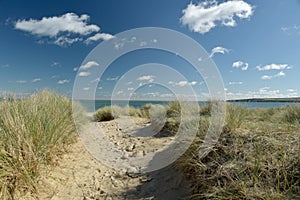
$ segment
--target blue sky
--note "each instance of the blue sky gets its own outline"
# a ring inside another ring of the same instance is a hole
[[[27,95],[45,88],[49,88],[61,93],[71,96],[75,77],[81,72],[79,68],[83,66],[85,57],[101,42],[112,40],[116,34],[130,29],[144,27],[162,27],[178,31],[192,38],[202,45],[216,64],[223,80],[227,99],[261,97],[291,97],[300,96],[300,88],[298,81],[300,70],[300,0],[290,0],[286,1],[278,0],[198,1],[171,0],[159,1],[132,0],[128,1],[90,1],[68,0],[32,1],[0,0],[0,96],[7,94]],[[155,50],[146,50],[122,56],[111,65],[101,78],[96,93],[97,98],[109,98],[115,85],[123,74],[135,66],[147,63],[161,63],[172,67],[188,78],[185,82],[175,80],[169,82],[170,87],[177,87],[183,89],[187,86],[194,88],[200,99],[209,97],[202,77],[196,76],[187,62],[173,55]],[[168,89],[153,85],[154,76],[150,72],[139,80],[145,80],[148,87],[144,86],[137,91],[136,98],[145,99],[163,99],[171,93]],[[117,91],[121,95],[126,92],[130,92],[132,88],[128,86],[127,91]],[[89,90],[88,85],[84,90]]]

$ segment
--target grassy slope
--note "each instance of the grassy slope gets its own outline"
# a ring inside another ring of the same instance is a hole
[[[28,99],[18,100],[5,100],[0,102],[0,192],[0,199],[14,199],[16,193],[21,194],[23,191],[35,193],[37,184],[36,181],[39,174],[40,167],[45,164],[51,164],[55,157],[64,152],[66,146],[75,140],[75,128],[72,116],[72,103],[69,99],[47,91],[43,91],[40,93],[32,96]]]
[[[182,172],[187,176],[191,183],[191,187],[192,199],[268,199],[300,199],[300,193],[300,106],[289,106],[281,108],[255,109],[247,109],[243,107],[230,104],[227,105],[226,114],[226,122],[220,137],[216,145],[206,157],[199,159],[199,149],[209,126],[211,109],[212,104],[208,104],[200,108],[200,125],[197,136],[189,149],[173,166]],[[166,108],[167,120],[159,136],[173,136],[177,132],[180,122],[180,106],[178,102],[171,102]],[[98,113],[107,114],[107,109],[100,109]],[[135,113],[141,113],[137,109]],[[148,110],[152,107],[148,105]]]
[[[300,129],[299,123],[300,117],[300,106],[291,106],[283,108],[260,109],[250,110],[240,107],[229,105],[227,108],[227,118],[225,126],[217,144],[209,154],[205,158],[199,159],[198,156],[201,143],[201,139],[206,132],[206,128],[199,130],[199,136],[195,139],[194,143],[189,150],[175,165],[176,168],[184,172],[191,181],[192,189],[192,198],[197,199],[290,199],[296,199],[300,198],[300,137],[299,133]],[[202,121],[210,116],[202,116]],[[209,125],[201,123],[206,127]]]

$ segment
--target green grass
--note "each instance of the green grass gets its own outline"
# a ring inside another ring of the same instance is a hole
[[[0,102],[0,183],[0,199],[15,199],[15,193],[29,192],[33,193],[36,192],[37,180],[41,166],[47,164],[52,164],[53,160],[65,151],[66,146],[75,141],[76,137],[75,131],[75,127],[72,116],[72,102],[67,98],[48,91],[43,91],[34,95],[27,99],[15,100],[5,100]]]
[[[200,127],[197,136],[189,149],[174,165],[174,167],[184,173],[191,183],[191,199],[296,199],[300,199],[300,145],[299,106],[290,106],[282,108],[262,109],[247,109],[242,107],[229,104],[227,106],[225,126],[217,143],[210,153],[204,158],[199,158],[199,149],[208,128],[210,118],[208,114],[200,117]]]
[[[117,117],[116,113],[113,113],[113,111],[112,107],[108,106],[105,106],[105,107],[98,109],[94,115],[94,118],[95,120],[100,122],[101,121],[109,121],[115,119]]]
[[[285,107],[285,109],[283,111],[282,116],[282,120],[287,123],[294,124],[299,124],[300,122],[300,105],[296,105],[298,106],[289,106]]]
[[[129,106],[124,107],[114,106],[116,105],[110,106],[106,106],[101,108],[97,110],[93,117],[94,120],[99,122],[104,121],[109,121],[120,117],[121,116],[125,116],[140,117],[147,118],[151,117],[149,115],[150,103],[149,105],[145,105],[145,106],[139,109]]]
[[[98,121],[110,120],[123,115],[148,118],[151,122],[160,126],[165,113],[166,118],[161,131],[161,136],[167,137],[175,135],[181,122],[184,128],[190,127],[188,119],[182,119],[182,114],[193,116],[199,112],[199,127],[197,135],[188,151],[174,164],[174,168],[184,173],[190,182],[191,188],[191,199],[300,199],[300,106],[289,106],[281,108],[257,109],[248,109],[230,104],[226,105],[226,120],[218,142],[206,156],[199,158],[199,149],[210,125],[212,107],[214,103],[209,104],[199,107],[191,104],[172,102],[163,108],[148,104],[139,109],[131,107],[105,107],[98,110],[93,118]],[[73,122],[71,101],[66,98],[48,91],[44,91],[27,99],[19,100],[10,99],[0,102],[0,194],[0,199],[16,199],[15,193],[30,192],[35,193],[37,186],[36,181],[42,166],[46,164],[52,164],[55,158],[64,153],[66,146],[76,140],[75,127]]]

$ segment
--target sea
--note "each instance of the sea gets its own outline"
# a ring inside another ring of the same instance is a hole
[[[89,112],[93,112],[93,111],[106,106],[116,105],[122,107],[126,106],[128,105],[136,108],[140,108],[145,105],[148,104],[157,104],[164,105],[169,103],[171,101],[148,101],[136,100],[126,101],[120,100],[111,102],[111,100],[94,100],[96,101],[88,100],[80,100],[81,105],[85,108],[85,110]],[[247,108],[253,109],[256,108],[273,108],[284,107],[290,105],[300,105],[300,103],[292,102],[231,102],[232,104],[237,105],[241,105]],[[198,102],[200,106],[204,105],[208,102],[201,101],[199,102]]]

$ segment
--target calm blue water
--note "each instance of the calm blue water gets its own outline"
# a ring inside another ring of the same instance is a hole
[[[300,103],[284,102],[233,102],[233,104],[237,105],[241,105],[246,107],[249,108],[270,108],[283,107],[289,105],[295,105]],[[93,106],[93,101],[87,100],[81,100],[80,102],[87,111],[89,112],[93,111],[93,109],[95,105],[95,110],[96,110],[105,106],[110,106],[112,101],[108,100],[96,100],[94,105]],[[134,108],[139,108],[149,103],[154,104],[168,104],[168,101],[129,101],[130,106],[136,107]],[[114,104],[122,107],[127,105],[128,103],[127,101],[114,101]],[[200,105],[204,105],[206,103],[204,102],[199,102]]]

